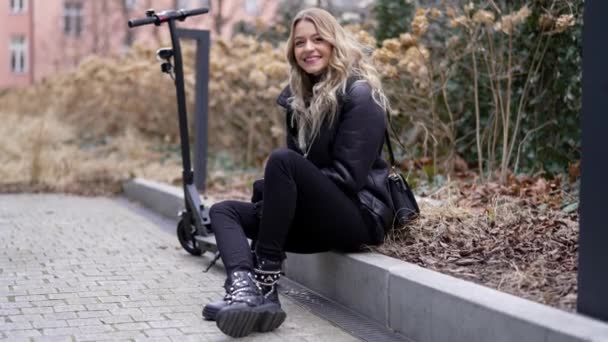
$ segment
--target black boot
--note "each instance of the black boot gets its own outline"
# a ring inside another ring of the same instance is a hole
[[[206,304],[203,309],[202,314],[204,319],[210,321],[215,321],[217,314],[221,309],[229,304],[231,297],[230,293],[226,293],[222,299],[217,301]],[[281,306],[276,285],[271,286],[260,284],[257,279],[262,276],[256,272],[254,276],[258,285],[261,289],[264,296],[268,301],[275,303],[280,307]]]
[[[229,289],[230,285],[229,283],[229,279],[226,279],[224,286],[226,293],[222,300],[218,300],[214,302],[209,303],[204,306],[202,314],[205,320],[215,321],[217,313],[224,307],[228,305],[230,301],[231,297]],[[251,247],[251,253],[252,261],[255,268],[256,259],[254,251],[253,253],[255,241],[253,241]]]
[[[229,290],[230,285],[227,278],[224,285],[224,289],[227,291],[222,300],[217,301],[209,303],[204,306],[202,314],[205,320],[215,321],[217,313],[224,307],[228,305],[230,301],[231,297]]]
[[[259,262],[255,252],[252,251],[252,259],[254,264],[254,278],[259,287],[261,288],[264,295],[269,301],[276,303],[279,307],[281,306],[278,294],[277,287],[274,283],[278,282],[281,272],[281,262],[263,261],[263,268],[258,267]],[[229,288],[228,280],[225,281],[224,288],[226,289],[226,293],[223,299],[206,304],[203,309],[202,314],[205,320],[215,321],[217,313],[224,307],[228,305],[231,298],[228,290]],[[263,276],[269,274],[272,276],[273,280],[272,279],[273,284],[263,284],[261,280]],[[264,272],[270,272],[265,275]],[[254,245],[252,243],[252,250]]]
[[[228,278],[229,287],[227,291],[230,298],[227,305],[223,307],[217,312],[216,319],[216,323],[219,329],[224,333],[232,337],[243,337],[248,335],[253,331],[258,331],[263,332],[272,330],[279,326],[284,320],[286,316],[284,311],[276,304],[266,299],[261,290],[255,282],[252,273],[245,271],[237,271],[231,273]]]
[[[229,304],[231,297],[230,293],[226,293],[223,299],[212,302],[205,305],[203,309],[202,314],[204,319],[210,321],[215,321],[217,314],[221,309]],[[276,303],[279,307],[281,306],[279,298],[277,289],[277,285],[264,285],[259,283],[257,279],[262,276],[256,272],[254,276],[259,287],[262,289],[262,293],[267,300],[271,302]]]

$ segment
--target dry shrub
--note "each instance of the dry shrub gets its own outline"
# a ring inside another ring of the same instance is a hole
[[[75,71],[56,75],[28,88],[9,90],[0,99],[3,111],[35,115],[48,111],[55,114],[61,121],[74,125],[80,139],[97,139],[103,136],[121,134],[131,127],[149,136],[163,137],[166,141],[176,142],[179,136],[174,87],[168,76],[161,73],[152,49],[136,46],[126,55],[117,59],[103,59],[94,55],[83,61]],[[275,103],[276,98],[286,83],[287,70],[282,51],[265,42],[259,42],[250,37],[238,36],[230,41],[216,41],[211,50],[209,114],[210,123],[209,138],[211,148],[215,150],[227,149],[247,165],[260,164],[268,151],[282,143],[284,120]],[[194,69],[195,47],[186,43],[183,48],[187,104],[191,124],[194,107],[195,73]]]
[[[247,165],[260,166],[267,155],[272,149],[284,144],[284,114],[276,104],[276,99],[287,82],[287,65],[283,54],[284,46],[274,47],[269,42],[258,42],[252,37],[239,35],[230,41],[217,41],[211,52],[210,115],[210,139],[216,148],[227,149]]]
[[[129,55],[119,60],[104,59],[97,57],[90,57],[83,61],[75,71],[54,76],[29,88],[13,90],[2,98],[4,111],[17,112],[26,115],[38,115],[45,112],[53,113],[60,121],[73,126],[77,131],[77,138],[94,139],[109,135],[124,133],[128,127],[136,128],[144,133],[157,134],[176,134],[176,125],[167,124],[169,110],[175,105],[171,84],[159,75],[158,67],[147,61],[140,61],[136,56],[141,55],[151,57],[150,52],[137,49]]]
[[[385,76],[385,84],[394,109],[394,116],[399,134],[406,138],[404,153],[432,158],[432,172],[454,171],[454,163],[462,156],[470,162],[476,162],[479,177],[493,179],[497,175],[504,184],[510,171],[516,171],[524,165],[549,164],[549,160],[534,160],[539,148],[529,145],[540,134],[555,130],[558,122],[565,119],[545,113],[548,89],[566,77],[552,72],[555,67],[545,59],[557,51],[566,51],[559,45],[566,36],[565,31],[575,32],[582,23],[581,15],[570,1],[549,1],[526,4],[510,5],[503,2],[500,9],[494,2],[469,2],[458,8],[447,2],[439,8],[418,8],[411,23],[410,33],[404,33],[400,37],[385,40],[373,54],[379,68]],[[576,99],[575,92],[566,87],[555,87],[553,97]],[[578,74],[566,79],[567,84],[577,85]],[[576,40],[571,40],[567,50],[576,49]],[[571,110],[567,115],[572,118],[579,114]],[[574,59],[577,55],[576,50],[568,54]],[[543,117],[558,117],[552,120]]]
[[[180,182],[181,164],[174,153],[168,161],[159,151],[158,146],[177,143],[179,137],[174,88],[170,78],[160,72],[153,50],[136,46],[130,53],[118,59],[104,59],[93,56],[82,62],[75,71],[56,75],[30,87],[6,90],[0,99],[3,122],[0,160],[4,166],[0,172],[4,191],[21,191],[26,186],[37,186],[32,190],[75,190],[71,187],[99,182],[98,186],[111,188],[110,192],[118,191],[116,184],[130,176],[140,176],[170,183]],[[283,142],[283,114],[276,107],[275,100],[284,85],[287,76],[281,48],[258,42],[251,38],[239,36],[229,42],[216,41],[211,52],[210,112],[209,142],[212,151],[225,150],[231,151],[235,159],[249,165],[262,163],[268,152]],[[186,88],[191,128],[195,85],[194,61],[195,48],[186,43],[183,47]],[[215,176],[220,185],[226,175]]]

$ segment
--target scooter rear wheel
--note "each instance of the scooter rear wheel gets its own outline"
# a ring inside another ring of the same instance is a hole
[[[178,239],[182,247],[189,253],[195,256],[201,256],[203,252],[195,238],[194,238],[196,231],[195,227],[191,225],[186,225],[181,219],[177,226],[177,233]]]

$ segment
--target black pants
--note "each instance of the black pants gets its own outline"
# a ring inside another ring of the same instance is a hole
[[[266,166],[264,177],[263,209],[261,219],[258,217],[259,207],[252,203],[239,201],[224,201],[213,205],[210,209],[211,224],[214,231],[219,251],[227,272],[238,270],[252,270],[253,263],[247,238],[256,241],[256,253],[263,257],[277,260],[281,258],[284,251],[299,253],[314,253],[327,251],[334,249],[348,252],[361,250],[362,245],[371,243],[372,237],[369,229],[361,214],[356,202],[342,191],[313,164],[298,153],[284,148],[272,152]]]

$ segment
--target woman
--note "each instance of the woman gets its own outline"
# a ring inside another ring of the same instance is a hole
[[[224,201],[211,207],[210,216],[218,247],[228,275],[224,300],[206,305],[202,314],[208,319],[215,319],[220,330],[233,337],[243,337],[253,331],[264,332],[276,329],[285,320],[286,314],[281,308],[276,288],[285,251],[300,253],[316,253],[335,249],[346,252],[359,251],[362,246],[382,243],[385,231],[392,223],[393,216],[387,182],[389,169],[381,154],[385,129],[385,110],[389,107],[378,76],[358,42],[340,26],[334,17],[323,9],[311,8],[299,12],[293,20],[287,46],[287,57],[290,67],[289,86],[280,93],[277,103],[286,109],[287,147],[272,151],[265,168],[264,179],[256,183],[252,202]],[[249,248],[247,237],[255,241],[255,248]]]

